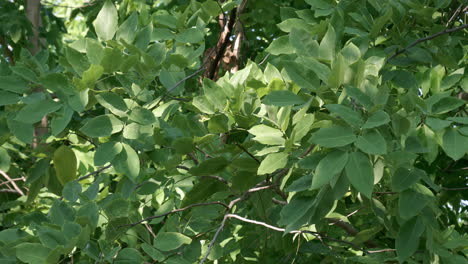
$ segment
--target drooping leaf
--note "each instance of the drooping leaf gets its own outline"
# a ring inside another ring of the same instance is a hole
[[[116,38],[118,40],[123,39],[126,43],[130,43],[131,44],[135,38],[137,30],[138,24],[138,14],[135,12],[133,12],[119,27],[117,31]]]
[[[104,41],[111,40],[114,36],[117,30],[118,24],[118,14],[116,9],[114,5],[111,1],[107,0],[105,2],[93,23],[96,33],[100,39]]]
[[[38,122],[46,115],[50,113],[54,112],[60,108],[63,105],[50,99],[45,99],[47,100],[43,100],[30,104],[29,104],[22,108],[18,113],[15,119],[16,120],[21,122],[30,124]]]
[[[374,180],[373,168],[371,163],[368,157],[364,154],[360,152],[353,152],[349,154],[348,162],[345,167],[346,174],[351,184],[360,192],[370,199],[372,195]]]
[[[107,162],[111,162],[115,157],[117,155],[122,151],[123,146],[120,142],[110,141],[98,146],[98,147],[94,156],[94,164],[97,166],[102,166],[106,164]]]
[[[294,51],[290,44],[288,36],[281,36],[272,41],[270,45],[265,51],[268,52],[273,55],[287,54],[291,54]]]
[[[331,152],[322,159],[319,163],[312,178],[312,182],[311,187],[313,189],[317,189],[328,183],[338,174],[343,170],[348,161],[348,153],[342,151],[336,150]]]
[[[404,191],[400,194],[398,208],[399,206],[399,212],[400,216],[404,219],[408,219],[419,214],[428,203],[433,199],[433,195],[431,191],[426,187],[420,184],[415,183],[411,188]]]
[[[402,262],[409,258],[418,248],[419,243],[419,239],[425,229],[425,225],[421,217],[415,217],[405,222],[405,223],[401,226],[396,239],[396,248],[399,262]]]
[[[138,155],[136,151],[128,144],[122,143],[122,150],[115,157],[111,162],[117,172],[121,173],[130,179],[130,180],[135,181],[138,176],[139,176],[140,172],[140,160]]]
[[[72,149],[67,146],[63,145],[55,150],[53,157],[54,166],[57,178],[63,186],[68,182],[74,180],[77,174],[77,160],[75,154]]]
[[[399,192],[405,190],[410,187],[415,183],[419,181],[421,178],[425,177],[426,173],[422,170],[415,168],[407,168],[401,167],[397,169],[393,175],[392,180],[392,189],[395,191]]]

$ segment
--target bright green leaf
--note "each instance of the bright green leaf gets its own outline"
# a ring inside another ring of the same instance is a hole
[[[80,129],[84,134],[90,137],[96,138],[97,137],[105,137],[121,131],[123,128],[123,122],[118,119],[113,115],[107,114],[109,115],[102,115],[91,119],[86,122],[84,126]]]
[[[377,130],[373,130],[373,131],[366,132],[362,135],[358,136],[357,140],[354,143],[359,149],[366,153],[375,155],[379,155],[386,154],[387,152],[387,142]]]
[[[354,152],[349,154],[348,161],[345,167],[346,174],[351,184],[360,192],[370,199],[372,195],[374,180],[373,168],[371,163],[368,157],[364,154],[360,152]]]
[[[281,153],[273,153],[266,156],[266,157],[261,163],[257,171],[257,175],[262,175],[272,173],[278,169],[284,168],[287,164],[288,160],[288,154],[283,152]]]
[[[325,128],[321,128],[316,132],[312,135],[311,142],[315,144],[322,145],[320,146],[331,148],[344,146],[353,143],[356,139],[356,137],[352,130],[348,127],[338,126],[333,126]]]
[[[114,5],[111,1],[107,0],[104,4],[93,23],[96,32],[99,38],[104,41],[111,40],[114,36],[117,30],[118,24],[118,14],[116,9]]]
[[[319,163],[312,178],[311,189],[317,189],[330,182],[335,176],[341,172],[347,163],[348,159],[348,153],[342,151],[336,150],[331,152],[324,157]]]

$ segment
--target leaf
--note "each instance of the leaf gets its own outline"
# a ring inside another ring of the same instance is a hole
[[[314,121],[315,121],[315,116],[312,114],[305,114],[296,124],[293,129],[294,139],[295,143],[300,142],[303,137],[306,136],[309,131],[310,131]]]
[[[121,250],[113,262],[114,263],[119,264],[138,263],[142,263],[143,261],[143,257],[138,250],[137,250],[133,248],[125,248]]]
[[[120,142],[110,141],[100,145],[99,145],[95,153],[94,158],[94,165],[97,166],[102,166],[109,162],[111,162],[115,157],[117,155],[122,151],[123,147],[123,146]]]
[[[263,144],[268,145],[282,145],[286,142],[281,131],[277,129],[264,125],[257,125],[248,130],[249,133],[255,136],[253,139]]]
[[[178,34],[176,35],[175,40],[179,42],[186,43],[196,43],[200,42],[204,40],[204,35],[202,31],[197,28],[193,27],[194,28],[189,28],[184,30]]]
[[[20,100],[20,96],[17,94],[4,91],[0,91],[0,106],[15,104]]]
[[[444,120],[436,118],[431,117],[427,117],[425,121],[425,122],[432,130],[437,131],[443,130],[445,128],[449,127],[452,123],[452,122],[448,120]]]
[[[294,53],[294,49],[290,45],[288,36],[280,36],[272,41],[271,43],[265,51],[273,55],[290,54]]]
[[[82,188],[79,182],[77,181],[70,181],[65,184],[63,190],[62,189],[62,194],[64,198],[71,202],[73,202],[77,201],[82,190]]]
[[[3,90],[8,91],[19,94],[23,94],[29,90],[28,84],[24,81],[23,80],[13,76],[0,76],[0,89]]]
[[[458,131],[458,129],[452,128],[446,130],[443,136],[442,145],[442,147],[446,154],[454,160],[458,160],[462,158],[468,151],[468,137],[461,135]]]
[[[122,97],[115,93],[111,92],[104,92],[96,95],[95,97],[100,104],[109,110],[114,114],[120,116],[124,116],[126,111],[128,109],[126,104]]]
[[[65,105],[63,108],[52,117],[51,124],[52,135],[56,136],[64,130],[70,122],[74,113],[73,108],[72,110],[69,106]]]
[[[140,160],[138,155],[132,147],[125,143],[121,143],[123,147],[121,152],[118,154],[116,156],[111,162],[117,172],[122,174],[129,178],[133,183],[139,175],[140,171]]]
[[[114,115],[109,114],[107,115],[103,115],[95,117],[87,121],[85,124],[80,130],[82,132],[86,135],[93,138],[110,136],[111,135],[120,132],[123,128],[124,125],[123,122],[116,118]]]
[[[203,81],[203,90],[205,95],[209,102],[219,110],[223,110],[225,108],[227,101],[227,97],[225,93],[223,91],[222,87],[221,87],[213,81],[207,78],[206,77]]]
[[[102,75],[104,71],[104,68],[100,65],[96,65],[92,64],[89,68],[88,70],[84,71],[82,77],[82,81],[85,86],[90,89],[93,89],[95,85],[98,80]]]
[[[465,104],[465,102],[464,101],[454,97],[446,97],[441,99],[437,102],[433,104],[431,108],[431,112],[434,114],[440,114],[448,112],[453,110]]]
[[[353,43],[351,42],[345,46],[342,50],[341,52],[344,58],[347,62],[350,65],[356,62],[360,59],[361,55],[360,49]]]
[[[348,153],[343,151],[335,150],[326,155],[319,163],[312,178],[311,189],[317,189],[328,183],[337,175],[341,172],[347,163],[348,159]]]
[[[29,124],[13,120],[8,119],[7,122],[9,130],[13,133],[13,135],[21,141],[25,143],[30,144],[32,143],[33,139],[34,128],[32,124]]]
[[[335,31],[331,23],[329,25],[328,23],[328,28],[326,33],[321,42],[319,48],[319,58],[324,60],[331,61],[334,59],[335,55],[336,35]]]
[[[198,166],[191,169],[189,171],[190,174],[197,176],[212,175],[220,172],[224,170],[229,164],[228,160],[226,158],[222,157],[215,157],[217,158],[212,158],[204,161],[199,164]]]
[[[301,59],[303,63],[306,67],[310,69],[317,75],[319,79],[326,83],[328,83],[329,78],[331,73],[331,71],[329,67],[322,63],[321,63],[312,57],[302,57]]]
[[[321,145],[321,146],[330,148],[337,147],[345,146],[352,143],[356,140],[356,137],[352,130],[348,127],[338,126],[335,125],[327,128],[321,128],[316,132],[312,135],[311,142],[315,144]]]
[[[33,264],[41,264],[46,263],[46,259],[50,251],[51,250],[39,243],[21,243],[15,247],[16,253],[17,258],[22,261],[26,263]]]
[[[423,209],[434,197],[432,192],[426,187],[420,184],[416,183],[411,188],[404,191],[400,194],[399,199],[399,205],[398,203],[400,217],[404,219],[408,219],[419,214]]]
[[[367,129],[377,127],[386,124],[390,122],[390,118],[388,114],[385,112],[381,110],[379,110],[371,115],[366,122],[362,127],[363,129]]]
[[[337,88],[346,83],[348,79],[349,79],[347,75],[348,69],[348,65],[344,58],[342,54],[341,53],[336,56],[336,58],[333,62],[330,75],[329,76],[328,82],[327,82],[329,86]]]
[[[291,201],[282,208],[280,214],[280,219],[278,222],[279,225],[287,226],[286,229],[291,230],[296,230],[308,222],[311,216],[310,211],[311,207],[314,205],[311,201],[311,197],[300,197],[296,195],[291,200]]]
[[[129,118],[129,119],[138,123],[142,125],[150,125],[156,122],[156,120],[155,116],[150,110],[140,107],[135,107],[135,109],[134,107],[130,113]]]
[[[138,26],[138,16],[137,12],[132,12],[132,13],[120,26],[117,31],[116,38],[118,40],[122,39],[123,40],[127,43],[131,44],[134,41],[136,34]]]
[[[53,156],[54,166],[57,178],[63,186],[66,183],[75,179],[77,174],[77,160],[75,155],[72,149],[67,146],[63,145],[56,149]]]
[[[360,152],[353,152],[349,154],[348,162],[345,167],[346,174],[351,184],[360,192],[370,199],[371,199],[374,182],[374,178],[373,169],[372,165],[368,157],[364,154]]]
[[[162,251],[168,251],[176,249],[185,244],[190,244],[192,241],[192,239],[180,233],[172,232],[162,232],[158,234],[154,240],[154,247]]]
[[[95,29],[96,33],[100,39],[104,41],[111,40],[114,36],[117,30],[118,24],[118,14],[116,9],[112,2],[108,0],[106,0],[102,8],[93,22],[93,25]]]
[[[378,155],[382,155],[387,153],[387,143],[386,141],[378,131],[379,130],[374,130],[372,131],[366,132],[362,135],[358,137],[356,141],[354,143],[356,147],[357,147],[364,152],[368,154]]]
[[[0,147],[0,170],[5,171],[3,172],[8,172],[9,168],[10,170],[11,158],[6,149],[2,147]]]
[[[297,54],[301,56],[318,57],[319,50],[319,46],[318,42],[314,39],[312,34],[304,29],[296,28],[292,28],[289,37],[289,43],[294,49]],[[318,73],[316,74],[320,77]]]
[[[16,120],[21,122],[30,124],[38,122],[46,115],[50,113],[54,112],[59,109],[63,105],[50,99],[38,101],[27,105],[20,110],[17,115],[15,119]]]
[[[372,100],[368,95],[357,88],[352,86],[346,85],[346,93],[367,109],[371,109],[373,105]],[[380,111],[384,113],[386,112]]]
[[[265,159],[261,162],[257,172],[258,175],[262,175],[272,173],[278,169],[284,168],[287,164],[288,160],[288,154],[283,152],[279,153],[274,153],[267,155]]]
[[[398,259],[401,263],[413,255],[418,248],[419,243],[419,239],[425,229],[425,223],[423,222],[421,217],[415,217],[405,222],[402,226],[401,226],[396,239],[396,248]]]
[[[290,91],[284,90],[280,90],[276,91],[271,92],[263,98],[263,103],[267,105],[284,106],[298,105],[306,102],[299,96]]]
[[[146,254],[150,256],[153,260],[159,261],[163,261],[165,257],[162,253],[150,245],[146,243],[145,243],[141,245],[141,247]]]
[[[331,112],[337,115],[343,119],[344,121],[352,126],[358,126],[362,125],[363,121],[361,114],[359,112],[355,111],[349,107],[343,105],[337,104],[329,104],[324,106]]]
[[[392,177],[392,190],[393,190],[397,192],[403,191],[407,189],[417,182],[422,178],[426,177],[426,175],[425,171],[412,167],[413,168],[409,168],[399,167],[395,172]]]

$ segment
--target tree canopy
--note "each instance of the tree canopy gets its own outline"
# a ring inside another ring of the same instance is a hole
[[[0,263],[413,263],[466,263],[468,254],[468,161],[468,76],[465,72],[468,55],[467,22],[468,6],[465,0],[176,0],[14,1],[0,1]]]

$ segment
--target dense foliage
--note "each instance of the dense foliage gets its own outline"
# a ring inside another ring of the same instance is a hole
[[[36,28],[25,12],[27,1],[0,1],[0,202],[0,263],[207,263],[428,263],[466,263],[468,254],[467,218],[468,177],[467,173],[468,133],[468,77],[465,73],[468,51],[466,15],[468,10],[465,0],[281,0],[230,0],[217,2],[213,0],[99,1],[42,1],[39,50],[31,51],[31,39]]]

